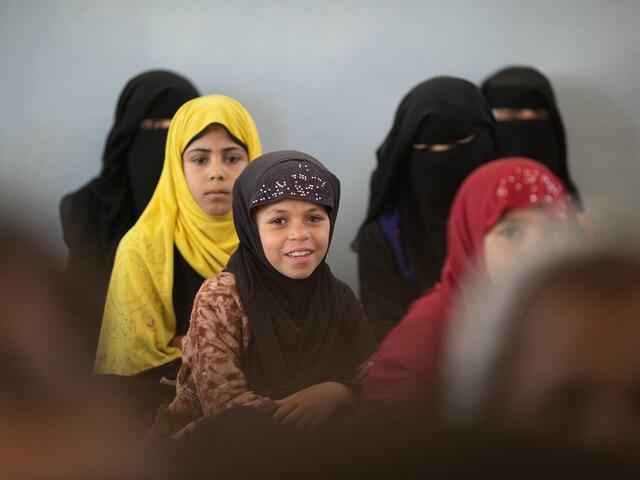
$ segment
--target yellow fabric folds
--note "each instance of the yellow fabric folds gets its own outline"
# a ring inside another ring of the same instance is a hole
[[[238,243],[231,213],[220,217],[210,216],[201,209],[190,193],[183,171],[182,153],[192,138],[213,123],[224,125],[232,135],[244,142],[247,147],[250,161],[261,154],[261,147],[256,127],[250,115],[240,103],[226,96],[212,95],[198,98],[185,103],[177,112],[171,122],[168,134],[163,170],[152,199],[138,221],[122,239],[118,247],[109,286],[94,369],[96,373],[109,373],[132,375],[181,357],[180,349],[168,346],[175,334],[176,320],[172,300],[174,266],[173,261],[174,244],[188,263],[205,278],[222,271]]]

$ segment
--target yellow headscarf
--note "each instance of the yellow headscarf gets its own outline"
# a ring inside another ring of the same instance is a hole
[[[249,159],[253,160],[261,154],[261,147],[256,127],[250,115],[240,103],[226,96],[212,95],[194,99],[184,104],[176,113],[169,127],[163,170],[152,199],[137,222],[122,239],[117,250],[106,301],[95,365],[95,372],[133,375],[150,368],[162,365],[180,357],[181,350],[169,345],[176,332],[176,319],[172,301],[174,266],[174,244],[191,267],[205,278],[221,272],[239,242],[236,234],[231,213],[217,217],[211,216],[201,209],[190,193],[183,170],[182,153],[192,138],[213,123],[224,125],[230,133],[247,145]]]

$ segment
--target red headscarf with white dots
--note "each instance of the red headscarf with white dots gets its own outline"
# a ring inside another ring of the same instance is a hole
[[[363,410],[368,413],[384,405],[420,404],[432,391],[438,368],[443,337],[451,305],[462,281],[479,279],[485,274],[484,259],[481,253],[486,233],[511,209],[539,206],[561,219],[567,219],[570,212],[571,199],[563,182],[543,164],[524,157],[512,157],[492,161],[476,169],[462,184],[453,203],[447,225],[447,257],[442,270],[440,281],[422,297],[414,302],[405,316],[382,344],[364,385]]]

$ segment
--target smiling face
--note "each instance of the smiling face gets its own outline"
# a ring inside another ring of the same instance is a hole
[[[212,216],[219,216],[227,214],[232,208],[232,189],[235,181],[248,163],[248,154],[241,146],[236,144],[223,126],[212,126],[199,138],[195,140],[188,146],[183,154],[183,166],[187,184],[192,195],[203,211]]]
[[[310,276],[325,257],[328,249],[331,226],[329,216],[325,207],[307,201],[286,199],[259,207],[254,216],[265,255],[270,264],[280,273],[291,279],[304,279]]]

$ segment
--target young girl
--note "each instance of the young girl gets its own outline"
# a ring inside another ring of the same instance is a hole
[[[354,409],[356,401],[354,387],[375,346],[362,306],[348,286],[334,277],[325,261],[338,210],[340,191],[339,180],[314,158],[297,151],[282,151],[265,154],[248,166],[236,182],[233,201],[234,219],[240,242],[225,271],[207,280],[196,297],[189,330],[183,342],[183,363],[178,376],[177,395],[171,404],[160,411],[152,436],[161,437],[172,435],[179,437],[192,430],[203,418],[215,415],[235,406],[255,407],[280,423],[304,429],[317,427],[341,409]]]
[[[95,366],[95,372],[132,375],[170,364],[181,356],[180,340],[187,330],[193,299],[204,279],[222,270],[238,244],[231,212],[231,193],[235,180],[248,163],[262,152],[255,123],[243,106],[229,97],[215,95],[197,98],[183,105],[172,120],[169,129],[164,167],[156,191],[141,217],[123,238],[118,248],[109,286]],[[153,373],[171,374],[160,369]]]
[[[377,339],[381,341],[404,315],[410,303],[435,284],[438,279],[446,253],[446,223],[455,194],[462,182],[473,169],[495,158],[496,146],[495,123],[489,107],[479,89],[466,80],[450,77],[436,77],[419,84],[404,98],[398,109],[394,123],[386,139],[377,152],[378,165],[372,176],[370,198],[367,216],[354,243],[357,248],[361,298]]]
[[[448,255],[438,284],[410,307],[409,312],[383,343],[365,382],[363,397],[363,413],[402,405],[424,409],[426,403],[433,400],[442,346],[442,338],[448,324],[451,307],[458,295],[463,280],[473,287],[488,280],[496,281],[517,261],[539,246],[542,241],[558,229],[565,228],[571,215],[570,199],[562,182],[544,165],[526,158],[511,158],[494,161],[477,169],[463,184],[454,202],[448,224]]]

